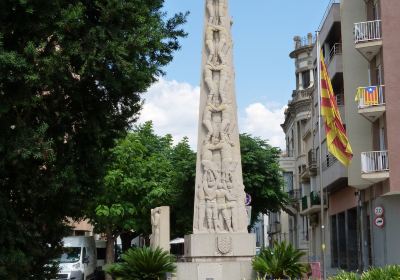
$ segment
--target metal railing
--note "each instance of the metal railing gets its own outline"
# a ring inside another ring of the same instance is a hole
[[[308,209],[308,196],[303,196],[302,199],[302,204],[301,202],[302,208],[301,206],[302,211],[306,211],[304,210]]]
[[[319,32],[322,28],[329,13],[331,9],[331,7],[335,4],[340,4],[340,0],[330,0],[320,23],[318,28]]]
[[[382,38],[381,25],[381,20],[375,20],[373,21],[362,22],[356,23],[354,25],[354,32],[355,44],[360,43],[383,39]]]
[[[335,157],[330,154],[329,154],[327,155],[326,156],[326,160],[322,162],[322,170],[324,171],[328,169],[328,168],[332,166],[338,161],[336,157]]]
[[[312,191],[310,194],[310,198],[311,206],[320,205],[321,205],[321,200],[319,194],[316,192]]]
[[[339,93],[335,95],[336,102],[338,106],[344,106],[345,104],[345,98],[344,93]]]
[[[389,164],[388,151],[373,151],[369,152],[365,152],[361,153],[361,165],[362,173],[371,173],[378,172],[389,171]]]
[[[311,173],[315,173],[317,169],[317,157],[316,150],[314,149],[310,149],[308,153],[308,166]]]
[[[291,200],[300,200],[301,198],[301,191],[297,189],[296,190],[292,190],[288,191],[288,195]]]
[[[332,47],[329,53],[329,54],[326,59],[327,59],[327,64],[329,64],[335,55],[341,55],[342,53],[342,43],[335,43]]]
[[[358,103],[358,107],[359,109],[368,107],[375,106],[385,105],[385,86],[383,85],[378,85],[380,86],[359,87],[357,90],[356,96],[356,100]]]

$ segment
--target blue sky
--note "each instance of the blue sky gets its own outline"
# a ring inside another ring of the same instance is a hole
[[[294,46],[293,38],[295,35],[306,36],[308,32],[314,33],[320,23],[330,0],[229,0],[230,6],[230,13],[234,22],[233,30],[234,52],[234,58],[236,74],[236,92],[238,109],[239,131],[244,132],[269,140],[270,144],[284,148],[284,135],[280,126],[284,119],[284,110],[287,103],[295,86],[294,61],[288,57]],[[145,102],[141,115],[140,122],[152,120],[156,133],[163,135],[169,132],[177,142],[184,136],[188,136],[193,149],[196,149],[198,121],[199,88],[201,68],[201,53],[203,42],[204,0],[165,0],[165,10],[171,17],[174,13],[189,11],[188,23],[183,27],[189,34],[187,38],[181,40],[182,48],[174,54],[174,60],[164,69],[167,74],[151,87],[144,96]]]

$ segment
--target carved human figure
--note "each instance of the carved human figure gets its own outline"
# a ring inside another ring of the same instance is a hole
[[[206,139],[203,142],[201,153],[202,160],[201,162],[203,166],[204,169],[204,173],[210,173],[210,177],[212,175],[216,181],[220,178],[220,175],[216,164],[213,160],[213,150],[215,150],[218,148],[215,144],[211,143]]]
[[[217,86],[213,79],[213,72],[214,68],[212,64],[211,63],[207,63],[205,66],[204,71],[204,81],[209,91],[209,95],[213,96],[217,94]]]
[[[221,139],[225,139],[226,141],[232,145],[233,145],[233,143],[230,138],[230,134],[233,127],[231,127],[233,114],[232,109],[232,104],[222,103],[221,105],[216,108],[215,108],[217,112],[221,112],[221,120],[222,118],[221,127]]]
[[[226,64],[222,64],[216,65],[211,63],[207,63],[204,70],[204,80],[209,90],[209,94],[213,95],[213,96],[217,94],[218,93],[220,94],[221,102],[223,103],[227,103],[228,101],[226,97],[227,93],[227,87],[229,79],[229,75],[228,68]],[[219,83],[216,83],[213,78],[213,72],[219,72]]]
[[[205,180],[205,182],[203,186],[204,188],[206,207],[207,224],[209,231],[210,232],[214,232],[218,229],[219,225],[218,220],[218,212],[216,200],[216,194],[217,182],[213,180],[209,180],[209,176],[207,176],[207,180]],[[208,174],[210,173],[205,173]]]
[[[226,63],[227,57],[228,52],[230,48],[230,42],[227,35],[226,30],[222,28],[218,28],[219,32],[219,38],[217,46],[217,55],[220,60],[221,63],[224,64]]]
[[[212,113],[217,111],[217,108],[213,105],[212,101],[213,97],[212,95],[208,95],[208,98],[206,106],[204,107],[202,123],[206,128],[207,129],[207,133],[206,140],[211,140],[212,134],[213,136],[214,130],[212,120]]]
[[[198,200],[197,202],[198,218],[197,222],[199,231],[204,231],[204,224],[206,207],[205,194],[204,189],[204,185],[207,184],[206,180],[203,180],[203,184],[197,186],[197,196]]]
[[[152,247],[158,247],[160,244],[160,211],[162,211],[158,208],[156,208],[151,210],[151,215],[152,233],[150,243]]]
[[[216,29],[215,29],[214,25],[209,24],[207,27],[206,32],[206,36],[205,41],[208,52],[209,52],[207,62],[210,63],[212,62],[215,56],[216,50],[215,42],[214,33]]]
[[[216,192],[216,197],[219,215],[220,213],[227,227],[229,232],[233,232],[232,227],[231,216],[226,203],[226,197],[228,193],[224,184],[221,182],[220,184],[219,182]],[[224,224],[221,224],[219,230],[223,230],[224,228]]]
[[[216,17],[216,11],[215,0],[207,0],[206,5],[209,19],[209,23],[214,23],[214,21]]]
[[[228,192],[226,196],[227,204],[227,208],[229,209],[231,217],[232,223],[232,227],[234,232],[237,232],[239,227],[238,220],[238,209],[237,205],[238,195],[237,191],[234,189],[233,184],[231,181],[226,181]]]

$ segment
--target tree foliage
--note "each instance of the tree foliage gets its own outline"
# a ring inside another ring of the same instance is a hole
[[[137,234],[149,235],[151,233],[150,210],[156,207],[166,205],[171,206],[172,236],[177,232],[186,233],[191,229],[193,208],[193,181],[195,169],[195,154],[191,151],[186,138],[174,147],[171,135],[159,136],[154,133],[151,121],[137,127],[125,137],[118,141],[116,145],[111,151],[111,155],[104,180],[104,188],[98,190],[88,215],[91,219],[97,231],[107,233],[112,242],[120,234],[133,231]],[[185,210],[188,214],[181,218],[180,216]],[[190,201],[186,200],[190,195]]]
[[[240,145],[242,161],[243,179],[246,193],[250,194],[252,198],[251,207],[252,205],[252,215],[251,220],[252,224],[255,222],[259,213],[268,214],[269,210],[273,212],[277,211],[288,202],[288,197],[283,188],[283,180],[279,163],[279,158],[280,152],[279,148],[270,146],[265,140],[246,134],[240,134]]]
[[[93,1],[81,0],[68,1],[64,0],[2,0],[0,4],[0,222],[0,279],[46,279],[46,263],[57,254],[61,237],[66,233],[65,216],[79,217],[85,203],[93,194],[101,183],[104,175],[103,163],[107,160],[107,152],[114,144],[114,139],[121,136],[135,118],[141,106],[140,96],[162,73],[161,68],[171,61],[173,52],[179,48],[178,39],[186,34],[179,27],[185,20],[185,15],[178,14],[169,19],[162,11],[163,0],[97,0]],[[107,210],[113,215],[123,210],[116,206]]]

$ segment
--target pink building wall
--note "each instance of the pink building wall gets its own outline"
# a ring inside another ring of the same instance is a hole
[[[334,215],[357,206],[357,194],[356,196],[357,189],[350,187],[346,187],[334,193],[330,194],[329,199],[329,215]]]

